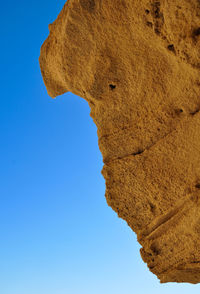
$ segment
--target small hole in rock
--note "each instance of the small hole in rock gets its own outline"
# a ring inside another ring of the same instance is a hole
[[[169,46],[167,47],[169,51],[175,52],[175,49],[173,44],[169,44],[171,45],[167,45]]]
[[[146,14],[149,14],[150,12],[147,8],[145,11]]]
[[[116,87],[116,85],[110,84],[109,86],[111,90],[114,90]]]
[[[183,113],[183,109],[179,108],[181,109],[175,109],[175,114],[180,115],[178,114]]]
[[[152,244],[150,248],[154,254],[155,256],[156,254],[156,256],[160,254],[160,249],[159,249],[155,246]]]
[[[153,27],[153,24],[150,22],[148,21],[146,22],[147,26],[152,27]]]
[[[200,34],[200,27],[198,28],[193,30],[193,36],[196,37],[194,36],[199,36]]]
[[[200,183],[198,183],[194,186],[198,189],[200,189]]]
[[[151,212],[155,212],[156,207],[153,203],[149,202],[149,204]]]
[[[160,35],[160,30],[157,28],[155,28],[154,31],[157,35]]]

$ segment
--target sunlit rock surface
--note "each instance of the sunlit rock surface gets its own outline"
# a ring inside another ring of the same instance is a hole
[[[106,201],[128,224],[137,235],[142,248],[141,255],[151,271],[163,282],[185,282],[196,283],[200,282],[200,111],[200,0],[163,0],[159,1],[137,0],[68,0],[55,22],[49,25],[50,34],[41,49],[40,64],[44,81],[50,96],[55,97],[69,91],[82,97],[88,101],[91,109],[91,115],[98,129],[99,147],[102,153],[104,162],[103,175],[106,181]]]

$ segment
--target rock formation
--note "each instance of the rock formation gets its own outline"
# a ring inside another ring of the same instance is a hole
[[[104,167],[102,172],[106,182],[106,201],[128,224],[137,235],[142,248],[141,255],[149,268],[163,282],[185,282],[196,283],[200,282],[200,111],[200,0],[194,0],[116,0],[68,0],[55,22],[49,26],[50,34],[41,49],[40,64],[43,78],[50,96],[55,97],[69,91],[82,97],[88,101],[91,109],[91,115],[98,129],[99,147],[103,155]]]

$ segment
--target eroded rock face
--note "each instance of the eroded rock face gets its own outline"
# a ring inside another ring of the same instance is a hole
[[[99,145],[104,161],[103,175],[106,181],[106,198],[108,203],[128,224],[137,234],[138,240],[142,246],[141,255],[151,271],[163,282],[185,282],[196,283],[200,282],[200,111],[200,0],[159,0],[68,0],[56,21],[49,26],[50,34],[41,49],[40,64],[43,78],[50,96],[55,97],[69,91],[86,99],[91,107],[91,115],[98,129]]]

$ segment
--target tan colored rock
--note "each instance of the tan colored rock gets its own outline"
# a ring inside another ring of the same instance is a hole
[[[138,240],[142,246],[141,255],[151,271],[158,276],[161,282],[185,282],[196,283],[200,282],[200,111],[200,0],[158,0],[68,0],[56,21],[49,26],[50,34],[41,49],[40,64],[43,78],[50,96],[55,97],[69,91],[86,99],[91,107],[91,115],[98,129],[99,147],[102,153],[104,162],[103,174],[106,181],[106,198],[108,203],[128,224],[137,234]]]

